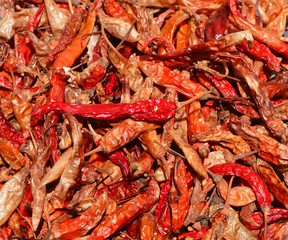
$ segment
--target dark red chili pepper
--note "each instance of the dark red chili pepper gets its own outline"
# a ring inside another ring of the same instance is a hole
[[[18,148],[20,148],[21,144],[26,143],[27,141],[20,132],[15,129],[8,121],[5,117],[2,111],[0,109],[0,129],[1,129],[0,133],[0,137],[5,139],[9,141],[9,142],[13,144]]]
[[[216,74],[212,74],[212,77],[210,78],[214,84],[217,89],[222,93],[225,98],[234,97],[238,97],[238,95],[236,91],[230,83],[226,80]],[[259,114],[254,110],[251,106],[243,104],[243,102],[239,101],[234,101],[233,108],[234,108],[241,113],[245,114],[252,118],[260,118]]]
[[[262,209],[269,208],[271,205],[271,199],[270,194],[265,182],[264,181],[259,175],[248,167],[245,166],[240,164],[234,163],[226,163],[222,164],[218,164],[208,169],[215,174],[228,175],[235,175],[244,179],[250,184],[257,198],[259,204]]]
[[[171,186],[171,177],[165,184],[161,190],[160,195],[160,199],[154,213],[155,223],[157,223],[160,218],[161,217],[166,203],[169,195],[169,193]]]
[[[288,219],[288,211],[287,209],[275,208],[271,208],[269,213],[268,215],[267,222],[268,224],[276,222],[276,221]],[[252,229],[258,229],[263,227],[264,225],[263,217],[263,213],[259,212],[252,212],[254,213],[250,213],[248,217],[247,215],[247,218],[252,219],[256,225],[255,225],[250,222],[244,220],[246,219],[242,219],[242,220],[247,228]]]
[[[107,76],[107,81],[105,85],[104,84],[105,90],[106,95],[110,96],[114,96],[115,94],[115,92],[118,86],[119,86],[119,82],[118,78],[116,74],[112,73]]]
[[[51,102],[37,109],[32,115],[41,115],[51,111],[55,111],[68,112],[77,115],[85,117],[91,117],[96,119],[100,119],[104,120],[128,117],[138,121],[161,121],[166,120],[170,118],[174,115],[176,111],[176,107],[175,102],[163,99],[150,99],[152,100],[141,101],[134,103],[130,104],[126,103],[110,104],[85,104],[81,105],[68,103],[64,102]]]
[[[119,165],[122,171],[123,176],[125,177],[129,176],[130,172],[130,163],[126,155],[120,150],[117,150],[111,153],[107,154],[107,157],[112,161],[118,165]]]

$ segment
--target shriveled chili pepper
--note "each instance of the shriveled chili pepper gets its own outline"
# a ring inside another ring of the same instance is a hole
[[[174,89],[184,95],[190,98],[194,97],[194,96],[203,91],[203,87],[201,84],[193,82],[191,80],[184,77],[179,74],[172,71],[169,68],[159,64],[151,62],[145,61],[143,61],[139,63],[139,65],[140,69],[148,76],[152,78],[155,83],[161,86],[170,87]]]
[[[124,153],[120,150],[117,150],[113,152],[108,154],[107,155],[109,159],[120,166],[124,177],[125,177],[129,176],[130,172],[130,163],[128,159]]]
[[[217,89],[222,93],[225,98],[234,97],[238,97],[238,95],[236,91],[230,83],[226,80],[216,74],[211,73],[212,77],[210,77],[211,80],[214,84]],[[245,114],[252,118],[260,118],[259,114],[251,107],[253,106],[243,104],[243,102],[239,101],[234,101],[232,105],[233,109],[234,108],[241,113]]]
[[[246,30],[249,30],[258,41],[262,42],[268,46],[269,47],[287,57],[288,57],[288,45],[286,44],[277,37],[276,37],[274,33],[259,26],[253,24],[246,20],[237,10],[235,0],[228,0],[228,3],[231,11],[236,21],[240,26]]]
[[[93,30],[97,12],[101,7],[103,3],[103,0],[98,0],[100,1],[95,2],[92,7],[88,10],[88,14],[82,27],[79,31],[78,33],[73,39],[71,43],[65,50],[60,53],[53,64],[52,68],[55,69],[65,67],[71,67],[84,50],[89,40],[89,36],[88,36],[84,38],[83,36],[92,32]]]
[[[20,44],[18,50],[18,58],[21,63],[27,66],[32,56],[32,50],[30,45],[29,47],[29,45],[31,41],[26,35],[24,35],[20,42]],[[38,9],[35,15],[34,16],[30,21],[26,29],[28,31],[32,31],[32,33],[35,29],[35,26],[37,26],[44,12],[45,8],[45,4],[42,4]]]
[[[189,206],[190,192],[188,188],[188,181],[185,163],[184,163],[183,159],[180,158],[176,159],[174,174],[174,186],[172,185],[169,196],[169,203],[171,208],[172,218],[171,225],[171,229],[173,232],[177,232],[183,225],[185,219],[189,209]],[[173,188],[175,189],[173,192]]]
[[[270,165],[267,163],[265,162],[258,164],[257,169],[258,173],[260,174],[266,183],[268,187],[268,188],[275,198],[280,202],[287,208],[288,208],[288,189],[284,183],[281,180]]]
[[[80,11],[77,9],[70,18],[67,22],[63,30],[62,31],[60,39],[58,45],[51,51],[46,59],[46,64],[53,62],[64,49],[71,43],[77,32],[80,28],[82,23],[82,19],[84,14],[84,11]]]
[[[167,201],[164,207],[162,214],[155,227],[154,234],[154,238],[155,240],[168,239],[171,233],[171,212],[170,207],[168,201]]]
[[[119,202],[123,200],[128,199],[139,194],[140,190],[145,188],[147,186],[148,180],[146,179],[142,179],[134,181],[127,180],[123,180],[116,182],[104,187],[99,189],[95,192],[94,197],[100,196],[103,192],[107,192],[108,196],[112,199],[117,202]]]
[[[154,162],[154,159],[151,157],[152,156],[145,151],[144,151],[142,155],[136,160],[131,162],[130,165],[130,173],[131,177],[138,177],[146,173],[149,173]]]
[[[171,186],[171,178],[168,180],[167,180],[165,184],[161,190],[160,194],[160,198],[158,203],[157,208],[156,208],[154,213],[155,223],[157,223],[160,218],[161,217],[169,195],[169,193]]]
[[[142,213],[149,211],[158,200],[159,198],[160,191],[157,181],[151,180],[147,189],[144,193],[137,196],[133,199],[125,203],[118,209],[114,212],[107,216],[94,230],[88,239],[90,240],[94,239],[101,240],[105,239],[115,232],[120,229]]]
[[[175,114],[176,110],[176,106],[174,102],[168,100],[162,99],[150,99],[152,100],[141,101],[131,104],[126,103],[110,104],[94,104],[80,105],[62,102],[55,103],[51,102],[38,109],[31,114],[34,115],[41,115],[51,111],[69,112],[73,114],[85,117],[91,117],[97,119],[107,120],[119,118],[128,117],[138,121],[161,121],[166,120],[170,118]]]
[[[108,204],[108,198],[107,193],[104,193],[98,197],[89,209],[88,211],[75,218],[69,219],[67,219],[59,223],[57,223],[53,226],[51,230],[55,238],[65,240],[74,239],[83,236],[98,224],[107,208]]]
[[[228,175],[235,175],[244,179],[250,184],[252,188],[256,195],[259,204],[261,208],[265,211],[270,208],[271,204],[271,199],[270,194],[265,182],[264,181],[260,176],[248,167],[245,166],[237,163],[226,163],[222,164],[218,164],[208,169],[215,174]]]
[[[152,240],[153,238],[154,233],[155,221],[153,215],[150,213],[146,213],[140,218],[139,223],[139,239],[142,240]]]
[[[0,133],[0,137],[5,139],[14,145],[19,149],[22,144],[27,142],[27,141],[20,132],[15,129],[8,121],[5,117],[2,111],[0,109],[0,126],[1,130]]]
[[[119,82],[118,78],[116,74],[112,73],[107,76],[107,81],[105,85],[104,84],[105,89],[105,93],[109,96],[115,96],[115,92],[118,86],[119,86]]]
[[[268,213],[267,223],[269,224],[282,220],[288,219],[288,211],[287,209],[277,208],[271,208],[269,214]],[[247,228],[248,227],[250,229],[258,229],[263,227],[264,225],[263,217],[263,213],[259,212],[255,212],[251,213],[247,216],[248,218],[253,220],[255,224],[250,223],[252,222],[245,221],[245,219],[242,219],[242,220]]]

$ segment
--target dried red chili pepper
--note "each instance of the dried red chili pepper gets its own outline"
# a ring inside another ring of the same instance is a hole
[[[5,139],[7,140],[14,145],[19,149],[22,144],[27,142],[27,141],[20,132],[15,129],[8,121],[5,117],[2,111],[0,111],[0,127],[1,129],[0,133],[0,137]]]
[[[240,164],[234,163],[226,163],[222,164],[218,164],[208,169],[215,174],[228,175],[235,175],[244,179],[250,184],[252,188],[256,195],[259,204],[263,211],[269,211],[269,209],[271,205],[271,199],[270,194],[265,182],[264,181],[260,176],[248,167],[245,166]]]
[[[166,120],[170,118],[175,114],[176,110],[176,106],[174,102],[168,100],[162,99],[150,99],[152,100],[141,101],[131,104],[126,103],[110,104],[94,104],[80,105],[62,102],[55,103],[51,102],[36,110],[31,115],[41,115],[51,111],[56,111],[69,112],[73,114],[85,117],[91,117],[97,119],[107,120],[119,118],[128,117],[138,121],[161,121]]]
[[[121,151],[119,150],[117,150],[113,152],[108,154],[107,155],[109,159],[120,166],[122,171],[123,176],[125,177],[129,176],[130,172],[130,163],[128,159],[125,154]]]
[[[259,26],[253,24],[246,20],[237,10],[235,0],[228,0],[228,3],[231,11],[236,21],[240,26],[246,30],[249,30],[257,40],[266,44],[267,46],[280,53],[287,57],[288,57],[288,45],[275,36],[275,34],[269,30],[267,30]]]
[[[236,91],[230,83],[226,80],[216,74],[213,74],[212,72],[210,79],[214,84],[216,88],[220,91],[225,98],[234,97],[239,97]],[[240,101],[233,101],[232,107],[234,108],[241,113],[245,114],[252,118],[260,118],[259,114],[249,105],[245,105],[245,103]]]
[[[169,181],[168,179],[165,184],[161,190],[160,194],[160,198],[156,209],[155,210],[154,215],[156,225],[158,221],[161,217],[165,207],[169,194],[170,188],[171,188],[171,184],[172,182],[170,177]]]
[[[18,58],[21,63],[25,65],[28,65],[33,53],[30,45],[31,41],[25,34],[22,38],[18,47]],[[32,31],[32,33],[35,29],[35,26],[37,26],[44,12],[45,8],[45,4],[42,4],[38,9],[36,13],[33,18],[32,17],[26,29],[28,31]]]
[[[247,217],[248,219],[252,219],[253,223],[248,221],[246,221],[246,217],[244,218],[242,218],[242,220],[247,228],[252,229],[258,229],[263,227],[264,226],[263,213],[259,212],[252,212],[254,213],[250,213]],[[287,209],[277,208],[271,208],[268,215],[267,222],[269,224],[282,220],[288,219],[288,211]]]
[[[79,11],[77,8],[76,10],[70,18],[65,25],[64,29],[62,30],[61,37],[60,37],[58,45],[51,51],[46,59],[46,64],[52,63],[58,56],[60,52],[64,51],[67,46],[71,43],[77,32],[80,28],[82,24],[83,14],[84,16],[84,11]]]
[[[120,229],[127,224],[132,220],[144,212],[148,212],[159,199],[160,190],[157,181],[151,180],[147,189],[144,193],[137,196],[133,199],[125,203],[118,209],[114,212],[107,216],[94,230],[88,239],[90,240],[95,239],[100,240],[104,240],[116,231]]]
[[[108,196],[112,199],[117,202],[128,199],[139,194],[140,190],[144,189],[147,185],[148,181],[147,179],[141,179],[136,181],[126,180],[122,180],[111,184],[95,191],[94,197],[100,196],[103,192],[107,192]]]

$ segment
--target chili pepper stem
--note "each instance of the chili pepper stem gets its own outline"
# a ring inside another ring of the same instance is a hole
[[[167,151],[176,156],[178,156],[184,159],[185,159],[187,158],[183,155],[170,148],[168,148]]]
[[[209,93],[213,93],[212,91],[208,91],[206,92],[202,92],[200,93],[194,97],[186,101],[180,103],[179,101],[178,105],[178,108],[181,108],[199,99],[204,96],[211,94]]]
[[[95,153],[103,151],[103,147],[100,145],[100,146],[93,150],[84,154],[84,158],[85,157],[89,156]]]
[[[3,235],[5,240],[9,240],[8,239],[1,228],[0,227],[0,231],[2,235]]]
[[[227,216],[229,215],[229,206],[230,194],[232,186],[233,181],[235,177],[236,176],[232,176],[229,183],[227,191],[227,195],[225,203],[223,209],[220,211]]]
[[[101,26],[101,32],[103,37],[107,43],[115,52],[119,57],[121,59],[125,62],[129,61],[128,60],[120,54],[118,50],[114,47],[112,43],[110,42],[105,33],[105,29],[102,23]]]

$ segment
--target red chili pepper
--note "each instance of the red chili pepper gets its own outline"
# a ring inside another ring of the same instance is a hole
[[[280,71],[280,59],[275,56],[266,45],[260,43],[256,40],[254,40],[252,49],[249,48],[247,42],[242,43],[238,45],[237,44],[237,48],[244,52],[252,55],[256,57],[266,63],[268,67],[272,70],[277,71],[277,72]]]
[[[254,38],[261,42],[262,42],[272,49],[287,57],[288,57],[288,45],[286,44],[276,36],[274,32],[265,29],[259,26],[253,24],[248,21],[237,10],[235,0],[228,0],[228,3],[231,11],[236,21],[242,28],[246,30],[250,30]]]
[[[70,44],[80,28],[82,24],[83,13],[84,12],[77,9],[76,10],[70,18],[66,24],[64,28],[61,33],[61,36],[59,42],[55,48],[51,51],[46,59],[46,64],[53,62],[58,56],[60,52],[61,52]]]
[[[29,45],[31,41],[26,35],[24,35],[20,42],[19,48],[18,51],[18,58],[21,63],[27,66],[31,58],[33,53],[31,48],[33,47]],[[45,4],[42,4],[38,9],[35,15],[30,20],[26,29],[27,31],[31,31],[34,32],[35,28],[35,26],[37,26],[44,12],[45,6]]]
[[[271,205],[271,199],[270,194],[265,182],[264,181],[259,175],[248,167],[245,166],[240,164],[234,163],[226,163],[222,164],[218,164],[208,169],[215,174],[228,175],[235,175],[244,179],[250,184],[252,188],[256,195],[259,204],[262,209],[269,208]]]
[[[179,240],[183,239],[187,237],[191,237],[196,240],[197,239],[201,239],[204,235],[206,232],[208,228],[209,227],[203,227],[205,226],[201,225],[201,229],[198,231],[193,230],[193,231],[181,234],[182,235],[178,235],[178,240]]]
[[[288,211],[287,209],[275,208],[271,208],[269,213],[268,215],[267,222],[268,224],[276,222],[276,221],[288,219]],[[258,229],[263,227],[264,226],[263,213],[259,212],[254,212],[250,214],[249,214],[248,218],[253,220],[257,225],[254,225],[250,222],[243,220],[244,223],[247,228],[252,229]]]
[[[107,81],[105,85],[104,84],[105,90],[106,95],[110,96],[114,96],[115,94],[115,92],[119,85],[119,81],[117,75],[113,73],[107,76]]]
[[[20,132],[15,129],[8,121],[5,117],[2,111],[0,109],[0,129],[1,129],[0,133],[0,137],[5,139],[7,140],[18,148],[20,148],[21,144],[26,143],[27,141]]]
[[[225,98],[234,97],[238,97],[238,95],[236,91],[230,83],[226,80],[216,74],[212,74],[212,77],[210,78],[214,84],[217,89],[222,93]],[[234,108],[241,113],[245,114],[252,118],[260,118],[259,114],[250,106],[248,104],[248,106],[244,104],[240,101],[233,101],[234,104],[232,104],[233,108]]]
[[[77,115],[85,117],[91,117],[96,119],[100,119],[104,120],[128,117],[138,121],[161,121],[166,120],[170,118],[174,115],[176,111],[176,107],[175,102],[163,99],[150,99],[152,100],[141,101],[131,104],[127,103],[109,104],[85,104],[81,105],[68,103],[64,102],[51,102],[39,108],[32,113],[33,116],[40,115],[53,111],[68,112]]]
[[[119,202],[123,200],[128,199],[139,194],[140,190],[146,187],[147,187],[147,181],[149,181],[145,179],[141,179],[136,181],[127,180],[123,180],[113,183],[112,184],[99,189],[95,192],[94,197],[95,198],[99,196],[104,192],[107,192],[108,196],[112,199],[117,202]]]
[[[166,203],[169,195],[169,193],[171,186],[171,178],[168,180],[167,180],[165,184],[161,190],[160,195],[160,199],[154,213],[155,223],[157,223],[160,218],[161,217]]]
[[[124,21],[132,24],[132,20],[131,19],[127,13],[120,5],[120,4],[113,0],[110,0],[105,3],[106,7],[106,11],[107,15],[118,18]]]
[[[122,171],[123,176],[125,177],[129,176],[130,172],[130,163],[128,159],[125,154],[121,151],[119,150],[117,150],[113,152],[108,154],[107,155],[109,159],[118,165],[119,165]]]

